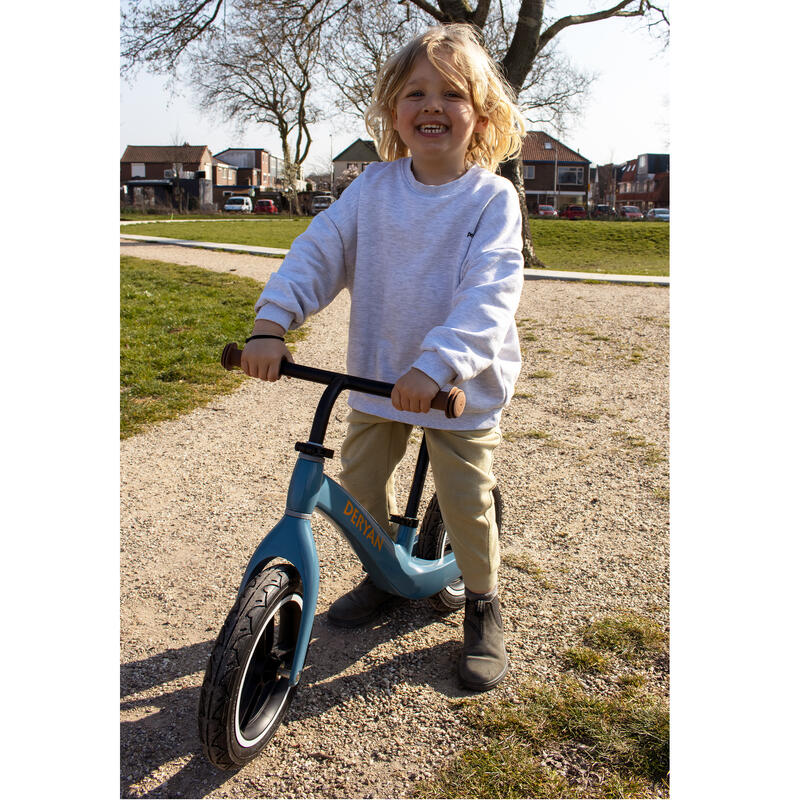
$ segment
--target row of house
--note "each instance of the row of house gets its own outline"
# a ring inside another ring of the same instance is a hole
[[[523,141],[521,156],[525,191],[529,211],[535,211],[539,204],[557,207],[576,204],[592,207],[598,204],[608,204],[614,207],[633,205],[645,210],[655,207],[669,207],[669,154],[644,154],[620,165],[593,166],[587,158],[544,132],[530,130]],[[334,182],[346,169],[355,167],[360,173],[369,163],[380,160],[373,141],[358,139],[333,160]]]
[[[668,154],[642,154],[620,165],[608,164],[592,168],[590,203],[596,204],[607,204],[613,207],[632,205],[644,210],[651,208],[669,208],[670,159]]]
[[[120,161],[121,201],[124,205],[172,205],[176,196],[185,198],[196,207],[221,207],[230,194],[248,194],[252,197],[270,197],[285,209],[286,182],[283,176],[284,162],[263,149],[229,148],[213,155],[207,146],[192,146],[186,143],[181,146],[128,146]],[[669,207],[669,154],[642,154],[620,165],[593,166],[587,158],[543,131],[530,131],[524,138],[521,152],[524,185],[529,210],[534,212],[541,203],[559,207],[576,204],[592,207],[598,204],[634,205],[644,210],[654,207]],[[333,159],[333,186],[349,168],[360,174],[369,163],[381,160],[372,140],[357,139]],[[318,187],[303,179],[302,172],[294,187],[300,192],[311,193],[317,188],[330,190],[330,179]]]
[[[228,196],[234,194],[257,195],[279,200],[287,190],[283,160],[260,148],[229,148],[213,155],[207,146],[194,146],[186,143],[173,146],[127,146],[120,160],[121,204],[126,205],[153,206],[159,205],[172,206],[177,197],[186,200],[187,206],[204,207],[216,206],[221,208]],[[296,190],[302,190],[307,187],[301,176],[296,182]]]

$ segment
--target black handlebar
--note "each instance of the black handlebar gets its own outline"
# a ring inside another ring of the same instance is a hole
[[[284,359],[281,364],[280,374],[286,376],[328,385],[336,384],[338,391],[351,390],[389,398],[393,389],[393,384],[373,380],[315,368],[294,363]],[[444,412],[447,418],[457,418],[463,413],[465,406],[464,392],[455,386],[448,392],[440,391],[432,400],[431,407]],[[241,358],[242,352],[235,343],[228,343],[223,350],[220,364],[228,370],[241,367]]]

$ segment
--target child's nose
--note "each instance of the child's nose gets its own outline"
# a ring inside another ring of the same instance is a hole
[[[424,111],[427,112],[441,112],[442,108],[442,103],[441,99],[437,98],[427,98],[426,101]]]

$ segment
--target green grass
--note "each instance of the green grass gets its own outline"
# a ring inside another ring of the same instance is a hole
[[[587,691],[573,675],[563,674],[552,682],[527,681],[516,691],[516,698],[484,700],[473,698],[453,702],[464,711],[465,721],[485,736],[480,748],[458,753],[430,780],[417,785],[416,797],[463,798],[659,798],[669,795],[669,705],[662,692],[649,689],[646,674],[630,672],[626,660],[633,655],[660,670],[656,657],[666,652],[666,636],[655,621],[629,612],[619,612],[596,621],[583,631],[583,643],[563,653],[566,669],[582,675],[593,673],[606,684],[602,692]],[[503,552],[504,563],[511,553]]]
[[[185,240],[270,247],[289,249],[294,239],[306,230],[312,218],[279,218],[250,219],[229,221],[154,223],[120,226],[121,235],[127,233],[136,235],[157,236]]]
[[[608,667],[606,658],[600,653],[593,649],[588,647],[578,646],[567,650],[564,654],[565,661],[569,668],[581,673],[586,672],[606,672]]]
[[[435,778],[417,786],[416,796],[444,798],[585,798],[662,797],[668,792],[669,754],[669,713],[666,701],[660,696],[626,687],[624,691],[610,696],[586,693],[574,679],[562,678],[554,687],[535,682],[523,688],[517,701],[503,700],[485,704],[472,700],[463,703],[468,722],[491,738],[483,747],[461,753]],[[553,767],[553,762],[571,765],[567,778]]]
[[[558,270],[657,276],[669,276],[669,224],[659,223],[635,223],[596,221],[572,221],[530,220],[530,227],[533,246],[538,258],[550,268]]]
[[[525,431],[509,431],[502,434],[503,438],[508,441],[515,441],[519,439],[529,439],[542,440],[550,438],[550,434],[536,429]]]
[[[531,220],[530,225],[533,244],[537,256],[550,268],[558,270],[660,276],[669,275],[669,223],[635,223],[592,221],[555,221]],[[199,241],[272,247],[288,249],[294,239],[308,227],[312,218],[273,217],[268,219],[241,219],[228,221],[152,223],[119,227],[122,233],[159,236]]]
[[[612,436],[621,441],[623,447],[636,452],[640,447],[644,463],[650,466],[653,466],[666,460],[665,455],[661,449],[654,444],[647,441],[645,437],[639,435],[631,434],[625,431],[613,431]]]
[[[215,396],[233,391],[245,378],[241,373],[227,372],[218,363],[222,348],[227,341],[242,341],[252,328],[254,304],[263,286],[255,280],[196,268],[125,256],[121,258],[120,297],[121,310],[120,405],[121,437],[126,438],[159,421],[173,418],[208,402]],[[287,334],[287,342],[306,336],[304,329]]]
[[[634,662],[651,657],[665,650],[666,637],[657,622],[633,613],[624,612],[619,614],[607,616],[590,624],[584,632],[583,639],[585,645],[614,653],[624,660]]]
[[[149,209],[145,210],[120,210],[120,222],[129,221],[146,220],[151,221],[176,219],[180,220],[201,219],[230,219],[233,215],[229,212],[195,212],[181,213],[165,211],[162,209]]]

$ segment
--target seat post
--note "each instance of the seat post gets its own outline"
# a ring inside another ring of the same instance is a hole
[[[429,457],[425,435],[423,430],[422,440],[419,451],[405,514],[406,518],[416,518],[418,511],[422,492],[426,478],[429,462]]]

